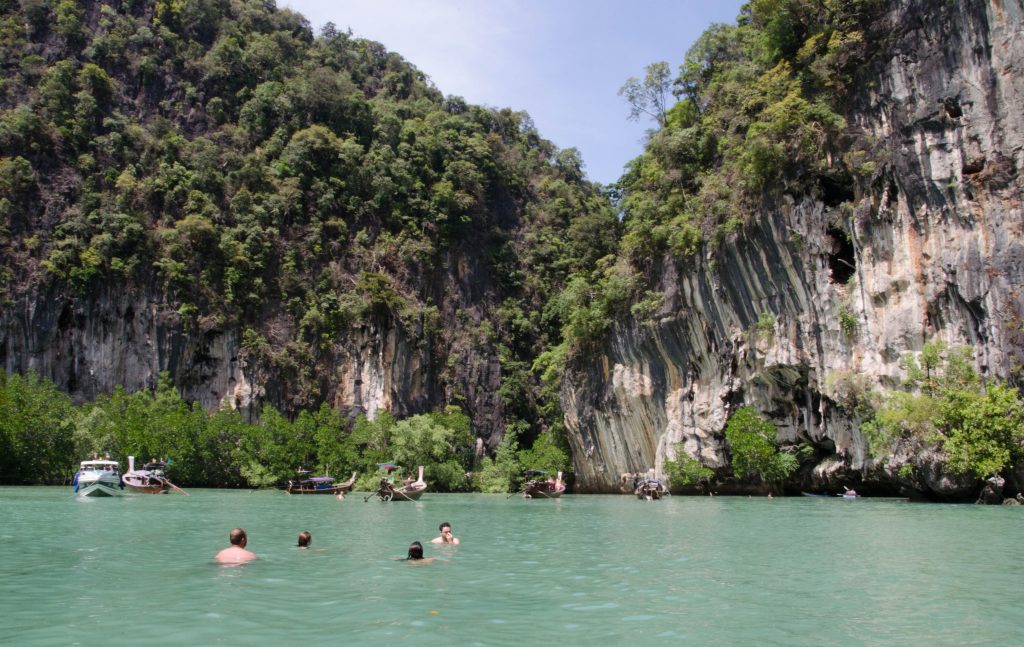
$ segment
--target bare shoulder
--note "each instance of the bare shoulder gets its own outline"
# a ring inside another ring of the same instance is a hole
[[[418,559],[406,560],[408,563],[416,565],[425,564],[430,564],[434,562],[436,558],[434,557],[423,557],[425,558]]]
[[[235,547],[231,547],[221,551],[214,557],[215,561],[221,564],[242,564],[256,559],[256,555],[246,550]]]

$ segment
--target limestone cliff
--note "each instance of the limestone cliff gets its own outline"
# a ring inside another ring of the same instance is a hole
[[[80,2],[0,3],[2,87],[0,91],[0,338],[0,367],[9,372],[34,371],[84,403],[121,385],[130,392],[154,386],[164,370],[185,398],[211,411],[227,403],[253,418],[266,403],[290,415],[329,403],[351,417],[386,410],[399,418],[456,405],[469,415],[482,446],[496,447],[509,421],[528,439],[546,430],[537,407],[553,403],[529,370],[534,356],[557,341],[558,323],[538,315],[568,274],[611,252],[616,242],[616,215],[598,186],[585,180],[578,154],[543,140],[526,113],[469,105],[461,97],[445,96],[424,73],[382,45],[338,31],[330,22],[315,34],[307,19],[273,2],[84,0]]]
[[[371,419],[382,409],[399,418],[430,410],[444,402],[457,402],[473,417],[478,436],[496,446],[503,428],[501,402],[497,395],[501,369],[493,343],[479,336],[480,307],[458,297],[450,299],[442,313],[442,332],[426,341],[422,330],[412,330],[384,315],[350,330],[316,358],[291,344],[295,325],[284,313],[276,312],[263,325],[271,342],[280,344],[285,351],[272,359],[244,350],[240,327],[228,326],[199,330],[183,321],[173,308],[159,299],[158,292],[109,284],[95,293],[77,297],[54,288],[46,293],[27,293],[0,313],[0,363],[7,371],[34,371],[52,380],[79,401],[90,401],[120,385],[131,391],[154,387],[161,370],[170,372],[185,399],[197,402],[210,411],[224,405],[239,409],[252,419],[264,402],[288,411],[325,401],[353,415],[365,412]],[[476,276],[477,289],[487,284],[486,276]],[[449,284],[451,295],[458,291]]]
[[[934,468],[932,456],[896,455],[883,465],[867,456],[856,418],[838,406],[844,377],[857,376],[877,386],[895,385],[901,378],[900,358],[932,339],[973,346],[982,378],[1013,379],[1024,357],[1022,166],[1024,162],[1024,4],[1017,0],[941,3],[901,0],[875,25],[872,64],[860,71],[846,118],[851,128],[876,141],[885,161],[869,182],[827,187],[821,199],[796,196],[765,204],[749,226],[687,269],[665,262],[657,288],[667,294],[664,307],[650,323],[618,322],[596,361],[578,362],[563,385],[562,400],[574,454],[578,491],[619,491],[621,474],[662,468],[678,443],[709,466],[725,466],[727,459],[722,431],[730,411],[745,404],[753,404],[779,427],[781,442],[804,440],[816,447],[817,467],[801,471],[800,486],[838,488],[841,483],[861,483],[863,489],[894,493],[903,484],[939,495],[964,495],[969,484]],[[914,484],[901,483],[897,468],[913,460],[921,476]]]

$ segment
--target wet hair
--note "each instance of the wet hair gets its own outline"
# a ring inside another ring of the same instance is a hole
[[[419,541],[415,541],[410,544],[408,551],[407,560],[416,560],[423,559],[423,546]]]
[[[442,530],[446,527],[451,528],[451,524],[448,522],[442,522],[439,526],[439,531],[444,531]]]
[[[307,531],[302,531],[298,536],[298,547],[309,547],[311,540],[311,534]]]
[[[234,528],[229,534],[229,540],[232,545],[244,547],[247,542],[247,538],[246,531],[242,528]]]

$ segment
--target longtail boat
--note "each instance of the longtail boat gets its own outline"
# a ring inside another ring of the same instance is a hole
[[[668,489],[661,480],[654,479],[644,479],[636,484],[634,491],[639,500],[659,500],[664,496],[669,494]]]
[[[123,482],[129,491],[136,493],[157,494],[165,493],[172,489],[183,494],[188,495],[185,491],[172,483],[165,474],[167,463],[161,460],[155,460],[145,464],[141,470],[135,470],[134,456],[129,456],[129,470],[122,477]]]
[[[378,490],[364,498],[364,502],[368,501],[369,497],[376,496],[383,502],[396,501],[418,501],[427,488],[427,483],[423,480],[424,472],[424,466],[419,466],[418,471],[418,478],[414,481],[410,481],[406,483],[401,487],[395,488],[392,482],[386,477],[382,477],[379,484]]]
[[[562,480],[562,472],[558,471],[556,479],[547,478],[543,478],[545,472],[540,470],[530,470],[525,473],[526,480],[522,489],[523,497],[529,499],[550,499],[559,498],[564,492],[566,487]]]
[[[353,472],[349,480],[341,483],[334,483],[334,478],[329,476],[320,476],[308,477],[309,471],[299,469],[299,479],[287,481],[286,492],[290,494],[324,494],[337,495],[351,490],[356,480],[357,472]]]

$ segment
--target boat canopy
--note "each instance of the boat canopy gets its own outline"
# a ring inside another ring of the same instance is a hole
[[[307,479],[303,479],[304,482],[323,483],[329,483],[333,481],[333,477],[325,476],[321,476],[317,477],[312,477]]]
[[[82,468],[95,467],[100,467],[104,468],[110,466],[116,467],[120,464],[116,461],[110,460],[91,460],[87,461],[83,461],[79,464]]]

